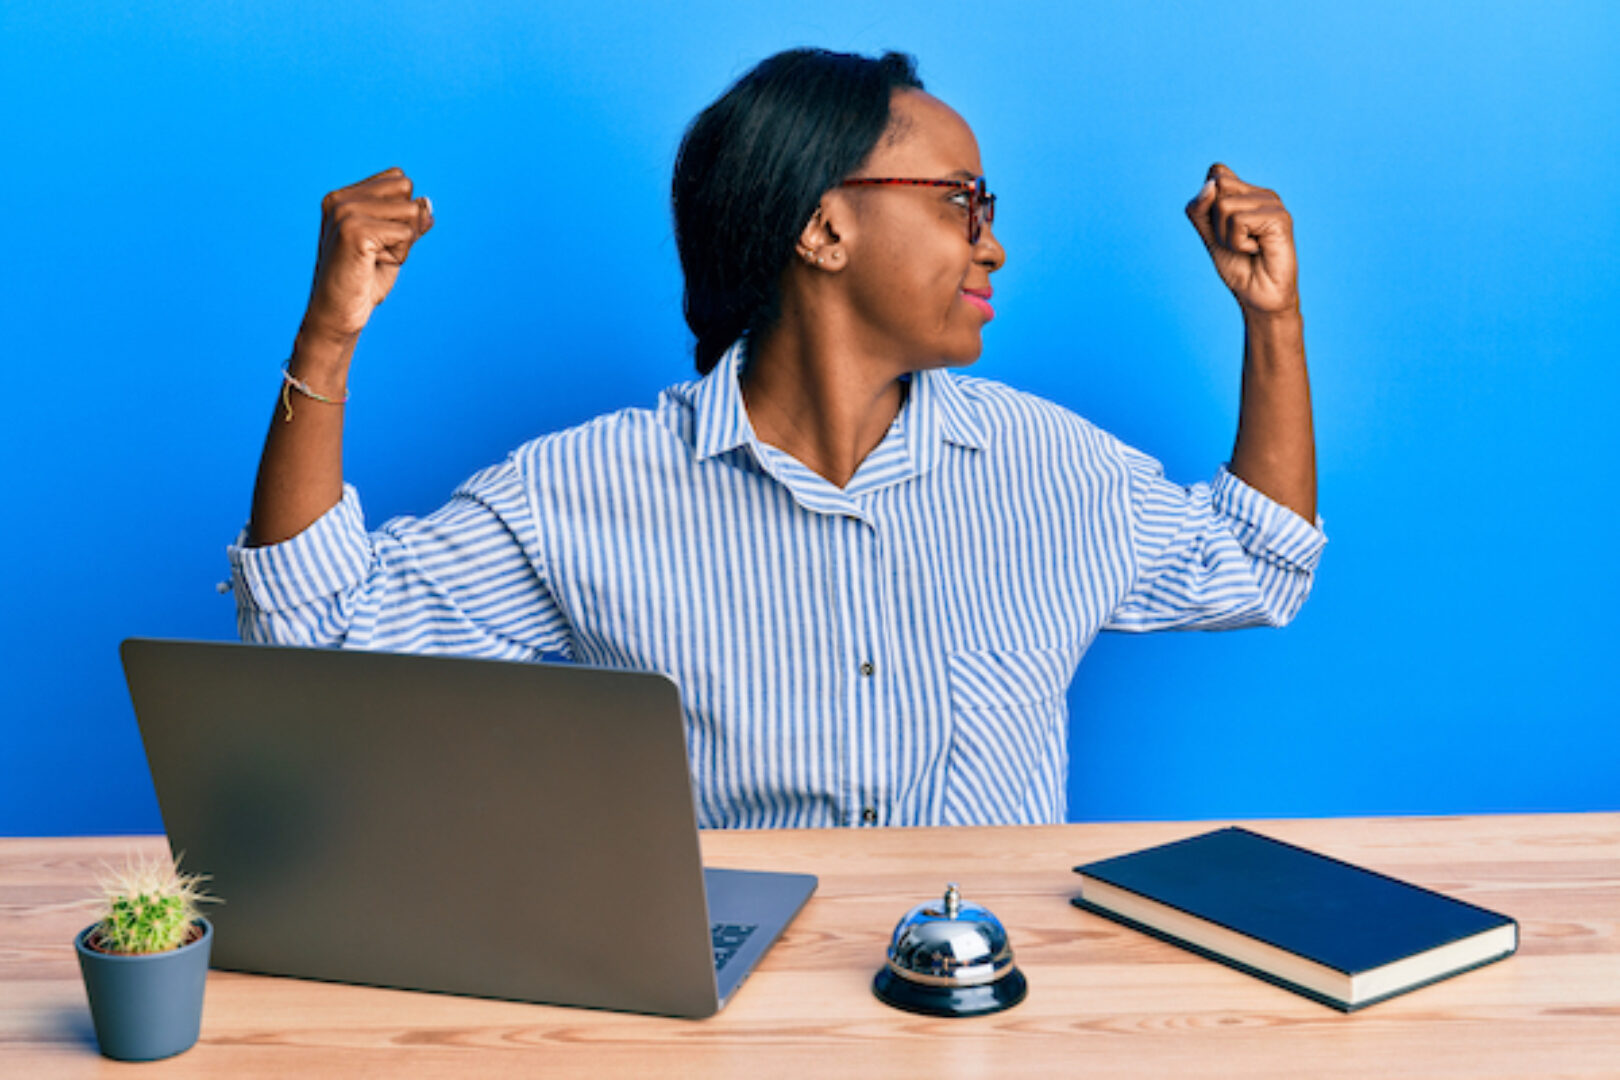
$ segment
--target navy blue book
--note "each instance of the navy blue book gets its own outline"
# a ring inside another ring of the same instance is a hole
[[[1077,867],[1082,891],[1073,904],[1344,1011],[1352,1011],[1511,955],[1518,947],[1518,925],[1512,918],[1240,828],[1225,828],[1191,838]]]

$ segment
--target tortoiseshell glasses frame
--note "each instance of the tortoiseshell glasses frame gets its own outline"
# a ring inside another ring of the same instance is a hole
[[[976,245],[980,239],[983,227],[994,223],[996,195],[989,193],[984,176],[980,176],[970,180],[944,179],[875,178],[863,177],[842,181],[838,187],[899,185],[922,187],[946,187],[965,191],[969,196],[969,213],[967,231],[969,245]]]

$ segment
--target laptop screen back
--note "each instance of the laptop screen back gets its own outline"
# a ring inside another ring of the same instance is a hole
[[[677,688],[661,675],[578,667],[375,653],[131,639],[121,650],[170,845],[225,903],[207,908],[216,929],[213,966],[244,971],[677,1015],[708,1015],[717,1007],[701,861]]]

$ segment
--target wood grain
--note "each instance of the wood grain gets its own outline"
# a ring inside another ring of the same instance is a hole
[[[924,1077],[1025,1076],[1466,1077],[1620,1077],[1620,814],[1270,821],[1235,823],[1504,912],[1521,921],[1522,947],[1514,958],[1347,1016],[1070,907],[1076,864],[1201,832],[1227,822],[1109,824],[1007,829],[844,830],[705,834],[710,864],[816,873],[822,886],[802,915],[722,1015],[696,1022],[212,972],[199,1046],[168,1062],[128,1067],[98,1057],[71,941],[92,916],[86,903],[98,864],[165,850],[161,837],[0,839],[0,1077],[78,1077],[142,1070],[145,1076],[396,1076]],[[910,905],[938,894],[949,879],[1005,922],[1032,990],[1024,1005],[994,1016],[955,1021],[917,1017],[886,1008],[868,990],[894,923]]]

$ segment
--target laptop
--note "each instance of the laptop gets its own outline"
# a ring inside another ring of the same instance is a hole
[[[120,651],[170,847],[223,903],[206,907],[216,932],[211,965],[228,970],[685,1017],[710,1016],[722,1008],[816,889],[814,876],[703,867],[677,686],[660,674],[579,666],[273,646],[129,639]]]

